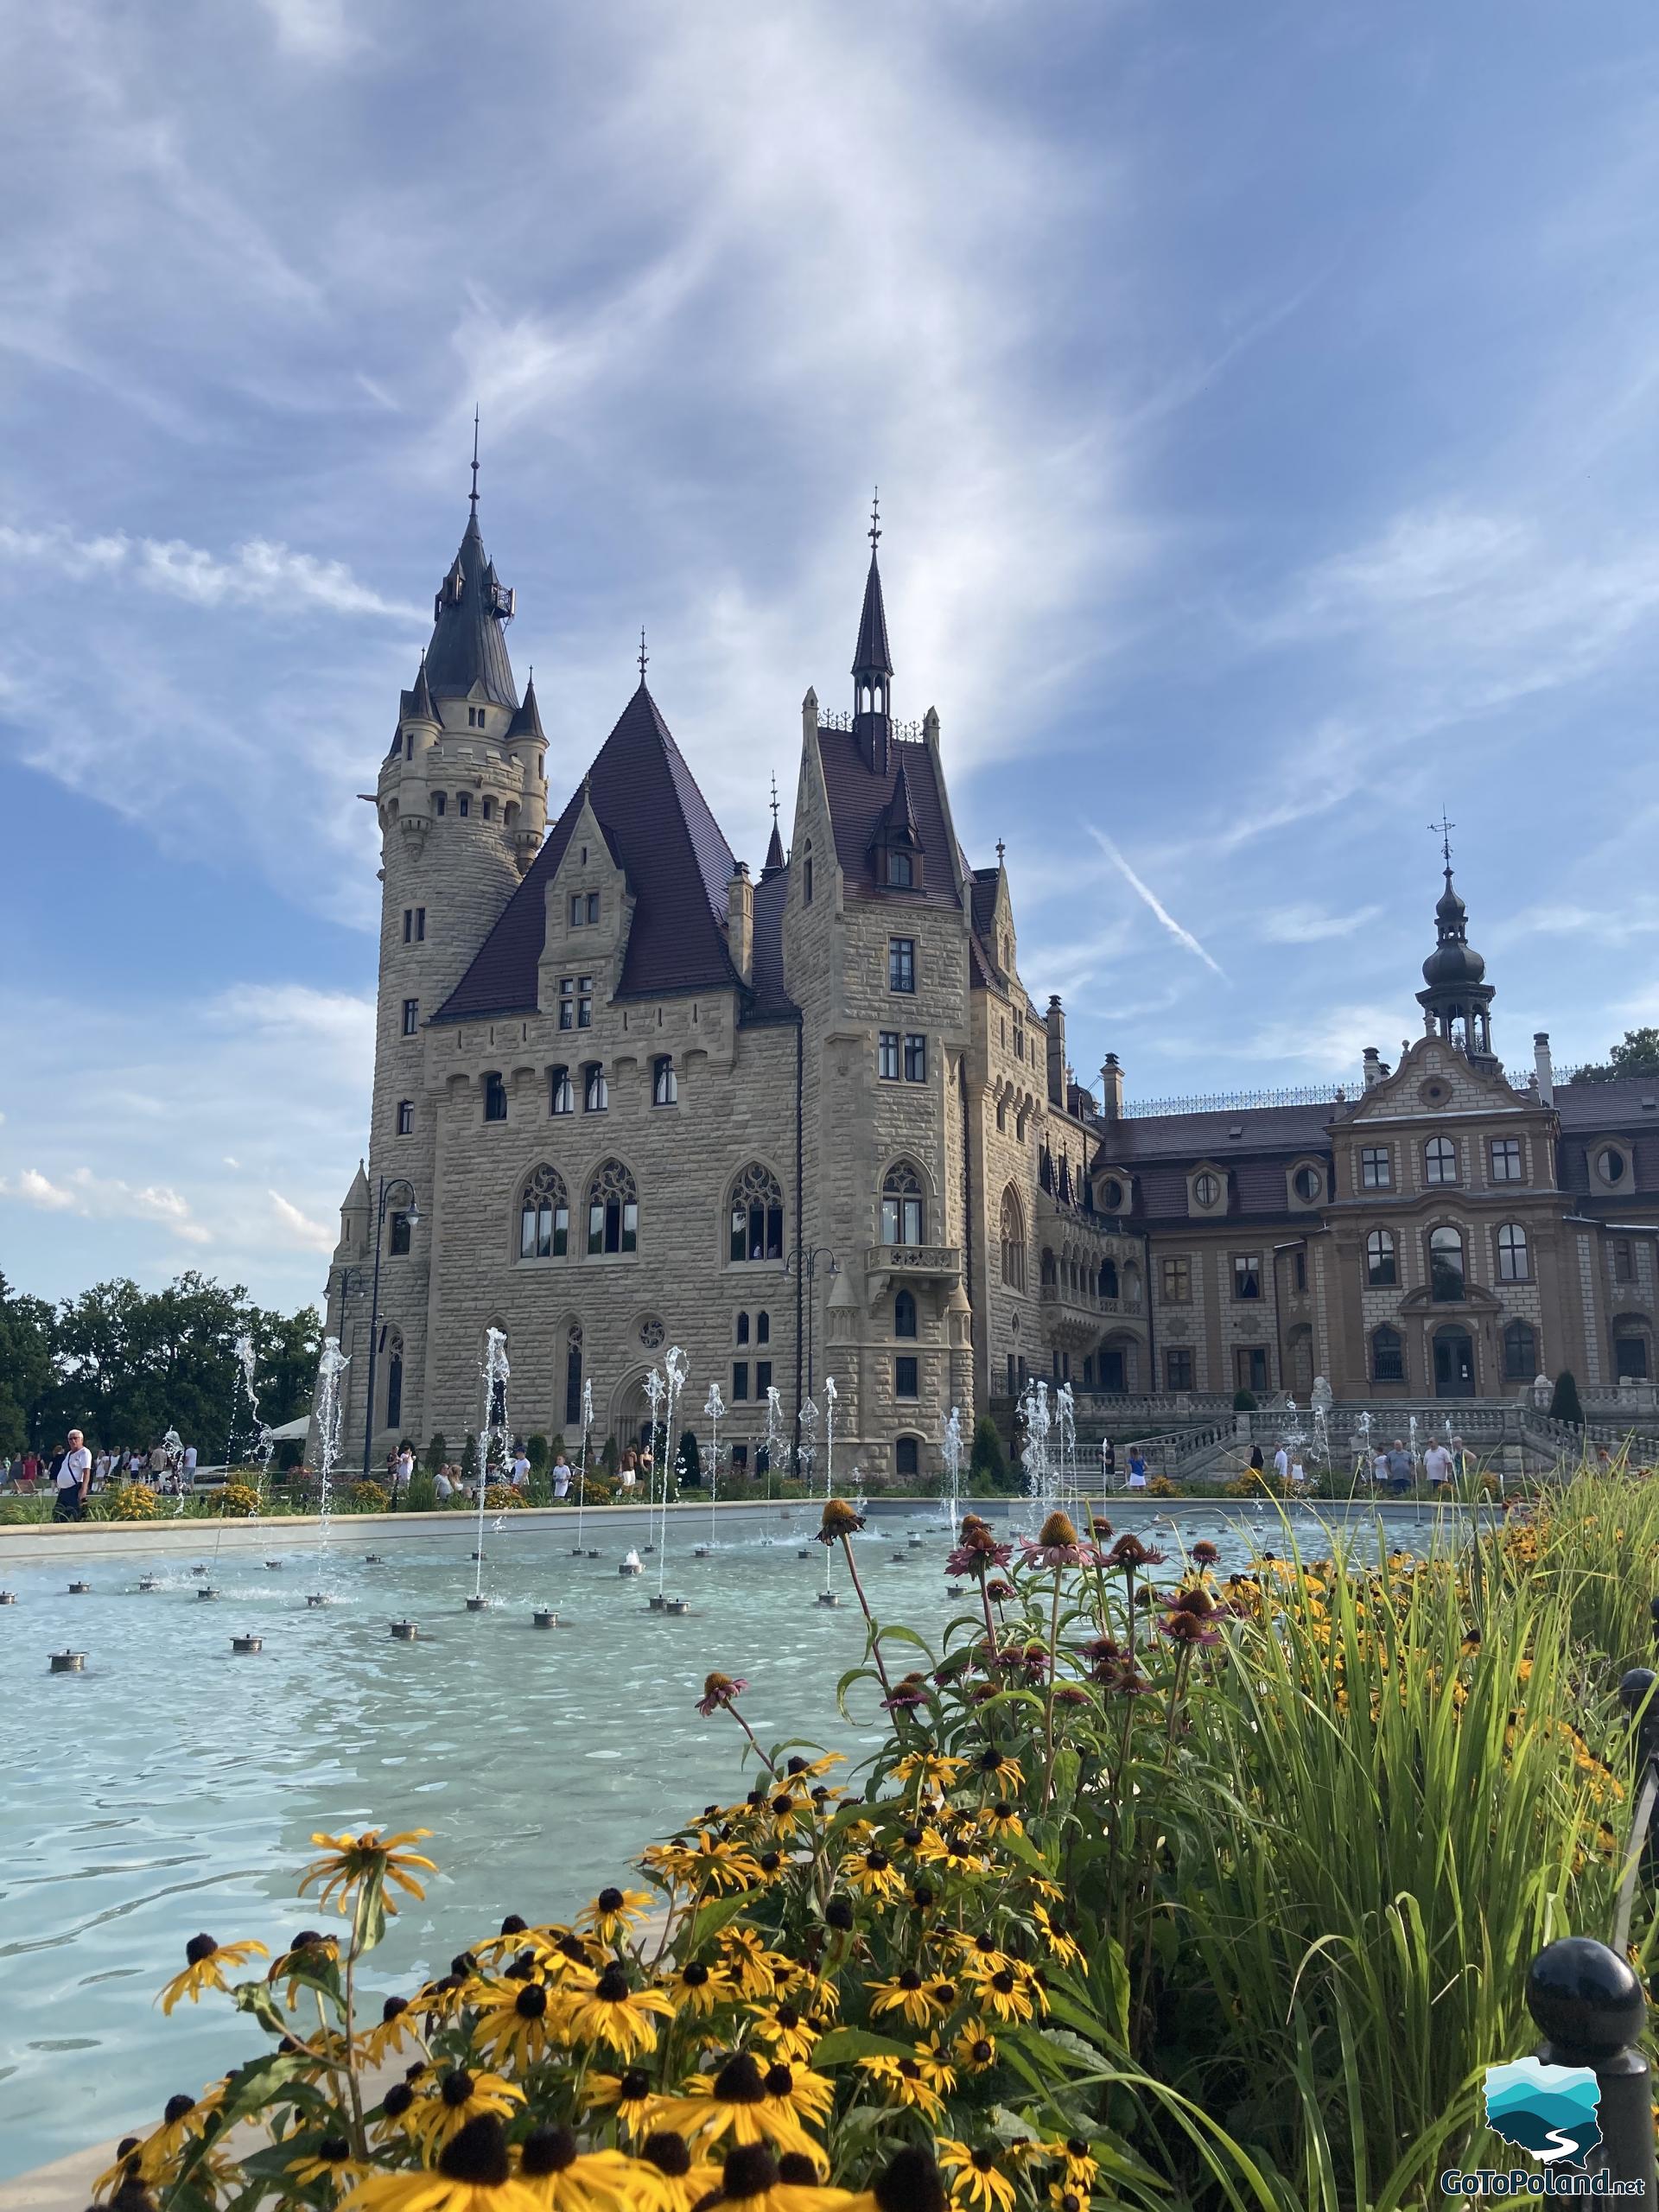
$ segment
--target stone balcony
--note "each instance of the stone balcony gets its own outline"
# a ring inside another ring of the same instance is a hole
[[[1096,1343],[1105,1327],[1116,1322],[1140,1332],[1144,1321],[1141,1308],[1116,1295],[1104,1295],[1058,1283],[1042,1283],[1037,1294],[1043,1311],[1044,1332],[1048,1340],[1070,1351],[1088,1351]]]
[[[868,1278],[899,1279],[948,1283],[961,1280],[963,1255],[959,1247],[891,1245],[880,1244],[865,1249],[865,1270]]]

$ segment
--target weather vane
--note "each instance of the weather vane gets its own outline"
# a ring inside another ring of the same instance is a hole
[[[469,496],[470,503],[475,511],[479,498],[478,486],[479,456],[479,409],[475,403],[474,424],[474,441],[471,464],[472,480],[472,489]]]
[[[771,810],[775,829],[778,825],[779,805],[775,772],[771,776]]]
[[[879,486],[876,486],[873,498],[871,526],[868,533],[871,543],[874,556],[879,539],[881,534],[879,524]]]
[[[1449,823],[1443,807],[1441,821],[1435,823],[1431,823],[1428,826],[1432,833],[1438,833],[1441,839],[1444,861],[1446,871],[1450,872],[1452,850],[1449,841],[1450,829],[1457,825]]]
[[[645,641],[645,631],[642,625],[640,634],[640,642],[638,660],[641,683],[645,682],[648,658]]]

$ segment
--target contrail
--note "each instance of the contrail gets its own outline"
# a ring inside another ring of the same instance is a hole
[[[1169,912],[1154,893],[1133,869],[1112,841],[1091,823],[1084,825],[1109,860],[1159,921],[1177,941],[1203,961],[1218,977],[1228,980],[1223,969],[1192,932],[1179,923]]]

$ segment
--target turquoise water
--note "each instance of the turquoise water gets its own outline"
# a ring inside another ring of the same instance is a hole
[[[739,1731],[693,1708],[710,1668],[750,1678],[742,1709],[763,1742],[802,1735],[858,1758],[881,1736],[868,1701],[851,1726],[835,1715],[833,1686],[861,1652],[862,1623],[837,1565],[842,1608],[819,1608],[823,1551],[797,1558],[805,1517],[782,1514],[696,1560],[709,1523],[689,1508],[671,1525],[665,1586],[695,1607],[682,1618],[649,1612],[658,1560],[637,1580],[616,1573],[626,1543],[645,1541],[644,1522],[588,1533],[605,1557],[571,1559],[572,1518],[507,1523],[486,1543],[486,1612],[467,1614],[474,1526],[461,1519],[409,1539],[338,1525],[326,1570],[310,1530],[292,1545],[268,1532],[254,1551],[225,1549],[212,1574],[223,1599],[201,1602],[188,1565],[212,1554],[124,1554],[0,1567],[20,1601],[0,1614],[0,2175],[13,2174],[158,2115],[162,2102],[261,2047],[219,1999],[162,2018],[153,1999],[196,1931],[279,1944],[320,1916],[293,1895],[312,1832],[365,1825],[429,1827],[440,1873],[395,1922],[375,1962],[389,1984],[436,1967],[512,1910],[537,1921],[574,1910],[656,1835],[743,1787]],[[925,1510],[880,1518],[860,1541],[860,1571],[876,1612],[934,1635],[962,1605],[944,1596],[943,1519]],[[1235,1565],[1263,1545],[1289,1548],[1272,1509],[1185,1507],[1149,1532],[1169,1551],[1207,1535]],[[1389,1544],[1426,1548],[1433,1516],[1390,1515]],[[85,1675],[50,1675],[47,1655],[70,1644],[87,1654]],[[1328,1541],[1311,1514],[1296,1516],[1297,1541],[1313,1552]],[[1144,1528],[1152,1512],[1112,1501],[1116,1523]],[[529,1617],[543,1603],[556,1606],[563,1625],[537,1632]],[[232,1633],[262,1637],[259,1656],[232,1656]],[[389,1620],[416,1620],[420,1641],[391,1641]],[[309,1611],[303,1598],[321,1585],[336,1602]]]

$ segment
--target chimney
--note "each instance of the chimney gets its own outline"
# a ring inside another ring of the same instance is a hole
[[[1364,1090],[1375,1088],[1382,1079],[1382,1071],[1378,1048],[1369,1046],[1363,1050]]]
[[[1534,1037],[1535,1076],[1540,1099],[1546,1106],[1554,1104],[1553,1065],[1548,1032],[1537,1032]]]
[[[727,942],[732,962],[745,985],[753,982],[753,890],[746,861],[736,860],[728,887]]]
[[[1063,1108],[1065,1104],[1065,1038],[1064,1013],[1060,996],[1052,994],[1046,1015],[1047,1092],[1051,1104]]]
[[[1122,1118],[1124,1094],[1124,1077],[1116,1053],[1108,1052],[1101,1069],[1101,1111],[1103,1118],[1109,1122],[1116,1122]]]

